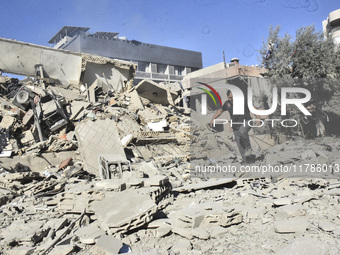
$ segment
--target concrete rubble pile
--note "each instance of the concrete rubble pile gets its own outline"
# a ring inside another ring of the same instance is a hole
[[[206,130],[204,126],[193,130],[192,121],[186,109],[178,106],[180,98],[176,90],[168,86],[145,80],[132,88],[131,84],[134,70],[133,66],[122,68],[131,72],[118,77],[127,77],[125,82],[119,79],[114,82],[100,76],[99,68],[90,85],[67,84],[68,78],[59,83],[49,79],[41,67],[36,77],[22,80],[0,76],[1,143],[0,196],[0,254],[120,254],[124,253],[141,254],[339,254],[340,218],[339,210],[340,180],[335,174],[332,179],[308,178],[284,178],[285,176],[256,177],[238,176],[205,180],[197,177],[190,172],[190,141],[194,141],[198,148],[205,148],[204,157],[212,162],[220,158],[236,164],[238,160],[234,142],[229,138]],[[270,150],[262,149],[259,158],[268,164],[287,164],[291,162],[322,162],[334,165],[340,150],[340,139],[324,139],[322,144],[317,141],[312,143],[298,140],[270,146]],[[108,60],[87,56],[87,63],[106,64]],[[207,133],[199,140],[194,134]],[[116,71],[123,66],[116,61],[109,63],[120,66]],[[219,157],[217,151],[224,152],[224,157]],[[81,72],[88,72],[84,65]]]
[[[172,187],[182,183],[188,159],[188,139],[185,131],[180,132],[180,123],[185,123],[189,117],[181,113],[181,109],[157,103],[169,95],[171,103],[177,97],[177,93],[158,85],[144,81],[134,88],[124,87],[117,89],[108,82],[104,84],[100,79],[95,80],[91,86],[61,85],[39,75],[22,81],[4,76],[0,76],[1,96],[1,155],[0,196],[2,217],[1,226],[3,230],[0,237],[1,247],[0,253],[13,254],[66,254],[84,251],[94,254],[115,254],[132,249],[122,239],[153,220],[156,214],[173,201]],[[156,98],[156,103],[147,98],[149,94]],[[188,125],[182,127],[188,130]],[[142,98],[137,91],[144,95]]]

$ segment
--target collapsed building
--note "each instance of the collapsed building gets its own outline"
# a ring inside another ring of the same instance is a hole
[[[211,163],[222,153],[229,164],[239,165],[236,146],[230,137],[206,129],[204,120],[199,125],[186,104],[188,96],[193,107],[200,113],[200,94],[195,94],[192,84],[204,81],[217,87],[230,82],[243,88],[250,82],[259,97],[262,91],[256,89],[262,81],[259,77],[252,77],[254,68],[242,68],[248,77],[246,83],[238,65],[221,63],[210,70],[202,70],[179,83],[164,84],[145,79],[133,86],[136,69],[134,63],[87,54],[61,50],[0,38],[0,69],[4,72],[30,76],[23,80],[1,76],[1,131],[0,210],[1,215],[0,254],[118,254],[132,252],[136,254],[224,254],[242,252],[289,254],[308,248],[327,252],[339,252],[336,237],[340,235],[337,216],[339,189],[337,165],[340,142],[328,140],[321,144],[312,144],[303,140],[292,141],[277,145],[271,138],[258,136],[260,165],[265,162],[274,166],[295,162],[304,163],[321,163],[334,167],[327,177],[334,178],[326,181],[316,174],[312,180],[299,179],[303,174],[296,173],[297,179],[287,179],[280,173],[257,176],[235,173],[231,176],[207,179],[193,174],[192,159],[193,145]],[[255,243],[255,248],[241,247],[240,243]],[[330,212],[320,213],[319,208],[330,205]],[[259,232],[266,233],[254,240]],[[199,77],[202,73],[210,77]]]

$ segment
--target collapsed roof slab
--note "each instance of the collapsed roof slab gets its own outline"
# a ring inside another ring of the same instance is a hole
[[[142,80],[135,88],[140,96],[145,98],[149,100],[154,103],[165,105],[169,105],[171,100],[175,100],[178,96],[174,93],[169,91],[171,98],[168,98],[168,91],[166,87],[158,84],[157,83],[150,80]]]
[[[36,65],[42,65],[45,77],[57,80],[63,85],[74,84],[86,84],[91,85],[96,79],[101,78],[112,85],[117,91],[123,87],[128,86],[133,83],[135,69],[135,65],[125,61],[117,60],[93,55],[78,53],[41,46],[3,38],[0,38],[0,70],[7,73],[29,76],[36,76]]]
[[[63,84],[68,83],[78,84],[80,78],[82,59],[80,55],[73,54],[69,52],[51,49],[51,48],[40,46],[3,38],[0,38],[0,68],[3,72],[29,76],[36,76],[36,65],[43,65],[44,70],[50,78],[57,79]]]

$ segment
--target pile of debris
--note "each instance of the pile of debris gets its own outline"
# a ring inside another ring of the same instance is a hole
[[[274,254],[339,254],[337,243],[339,235],[338,197],[340,193],[339,171],[329,173],[330,179],[288,179],[283,176],[254,177],[234,175],[223,178],[204,180],[195,176],[192,171],[194,163],[209,164],[223,160],[229,164],[240,164],[235,142],[223,133],[213,133],[205,127],[205,123],[194,123],[187,110],[177,105],[181,100],[179,84],[166,85],[144,80],[132,88],[134,67],[118,61],[97,57],[76,55],[71,57],[80,63],[79,76],[87,78],[91,85],[74,85],[67,82],[70,77],[58,83],[48,78],[42,66],[37,66],[37,77],[20,80],[0,76],[1,147],[0,192],[1,231],[0,236],[0,254],[117,254],[133,252],[137,254]],[[270,150],[260,148],[255,165],[267,164],[276,165],[295,163],[321,164],[335,167],[339,162],[340,140],[331,138],[311,141],[297,140],[275,145],[268,138],[256,136],[256,141],[269,145]],[[119,79],[114,82],[104,74],[89,75],[89,68],[108,63]],[[63,71],[51,69],[46,73],[57,72]],[[191,154],[194,150],[197,163]]]
[[[122,238],[153,220],[155,215],[173,201],[172,187],[180,186],[188,174],[187,165],[189,153],[188,139],[189,125],[185,124],[189,118],[179,107],[174,107],[173,101],[178,96],[176,92],[150,81],[143,81],[133,88],[116,91],[112,86],[97,79],[90,87],[69,85],[58,85],[39,76],[22,80],[1,76],[1,141],[0,210],[3,215],[1,223],[1,253],[12,254],[66,254],[83,251],[93,254],[115,254],[131,249],[122,243]]]

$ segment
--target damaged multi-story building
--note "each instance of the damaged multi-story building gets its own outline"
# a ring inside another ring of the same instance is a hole
[[[338,9],[333,11],[328,15],[327,19],[322,22],[323,30],[325,38],[331,37],[334,41],[335,43],[340,44],[340,9]]]
[[[104,32],[89,33],[89,27],[82,27],[64,26],[48,41],[57,49],[61,49],[91,54],[128,61],[137,64],[137,71],[135,77],[135,84],[144,79],[150,79],[157,82],[173,82],[180,81],[185,75],[202,68],[202,56],[201,52],[168,47],[140,42],[136,40],[129,40],[123,36],[118,36],[120,33]]]

